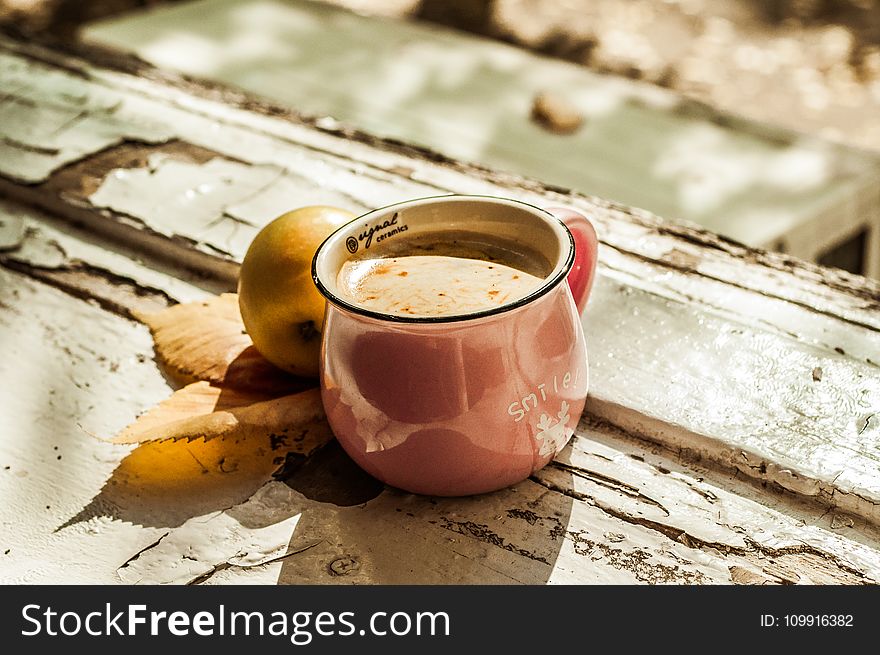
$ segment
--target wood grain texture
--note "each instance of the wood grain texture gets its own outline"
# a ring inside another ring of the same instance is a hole
[[[145,444],[132,448],[103,443],[89,435],[110,434],[170,392],[151,355],[151,340],[145,327],[84,300],[87,288],[75,297],[28,275],[0,268],[0,341],[15,344],[0,365],[5,380],[14,372],[19,385],[0,388],[0,520],[4,525],[0,577],[5,582],[72,582],[217,584],[256,583],[580,583],[589,582],[721,584],[872,583],[880,580],[880,542],[876,528],[856,517],[822,512],[793,498],[766,493],[723,474],[684,463],[606,424],[582,420],[575,439],[554,464],[520,485],[492,494],[466,499],[432,499],[383,488],[351,465],[334,443],[305,459],[273,444],[220,439],[209,442]]]
[[[309,114],[331,116],[372,133],[426,146],[454,158],[541,179],[545,182],[646,208],[664,217],[689,220],[755,246],[774,247],[781,241],[786,251],[811,259],[861,225],[880,225],[880,198],[875,194],[879,160],[866,153],[725,114],[665,89],[595,72],[493,41],[414,21],[394,21],[372,18],[318,3],[292,0],[201,0],[113,18],[85,28],[84,39],[130,52],[160,67],[222,82]],[[529,117],[542,98],[553,98],[568,109],[575,132],[564,137],[549,132]]]
[[[21,271],[73,293],[86,292],[89,298],[113,311],[129,315],[138,312],[156,312],[178,302],[194,301],[210,297],[218,288],[217,283],[175,266],[161,266],[156,261],[147,266],[138,261],[142,254],[117,243],[112,244],[65,221],[60,221],[40,212],[0,199],[0,262],[8,268]]]
[[[564,204],[582,210],[595,222],[602,238],[600,280],[585,318],[593,362],[591,412],[677,451],[684,449],[721,465],[877,521],[879,496],[876,412],[880,409],[876,354],[880,345],[880,283],[810,265],[785,256],[757,251],[692,227],[671,225],[645,212],[455,162],[414,148],[381,141],[326,120],[311,122],[232,93],[180,81],[173,85],[140,67],[136,77],[29,46],[6,42],[1,76],[24,98],[71,102],[53,92],[60,85],[72,97],[123,106],[135,126],[120,146],[84,156],[33,187],[6,180],[6,192],[42,205],[167,260],[176,258],[230,278],[250,238],[270,217],[297,204],[338,203],[355,211],[413,197],[454,191],[515,197],[540,205]],[[169,142],[147,146],[137,139],[147,121]],[[828,372],[821,382],[813,382],[810,371],[818,367]]]

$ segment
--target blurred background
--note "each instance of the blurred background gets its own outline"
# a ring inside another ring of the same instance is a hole
[[[369,132],[423,145],[448,155],[653,211],[667,219],[693,222],[753,246],[775,249],[852,272],[880,276],[880,0],[329,0],[322,2],[303,0],[0,0],[0,26],[19,35],[65,42],[76,39],[132,52],[152,63],[229,84],[311,115],[329,116]]]

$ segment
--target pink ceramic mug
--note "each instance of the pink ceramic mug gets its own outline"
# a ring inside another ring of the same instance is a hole
[[[586,217],[566,208],[543,210],[515,200],[475,196],[442,196],[405,202],[369,212],[334,232],[319,248],[313,261],[313,280],[328,302],[322,332],[321,367],[322,399],[330,425],[344,449],[364,470],[390,485],[421,494],[456,496],[492,491],[519,482],[547,464],[569,441],[584,407],[588,386],[587,349],[580,319],[592,285],[597,257],[597,235]],[[336,277],[344,261],[370,247],[379,251],[386,240],[454,230],[493,236],[521,244],[526,252],[537,250],[553,268],[540,288],[522,299],[498,307],[462,315],[418,318],[382,314],[354,305],[339,294]]]

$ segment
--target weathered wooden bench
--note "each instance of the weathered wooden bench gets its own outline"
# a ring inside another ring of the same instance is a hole
[[[876,583],[880,571],[880,283],[746,247],[699,229],[669,224],[645,212],[451,160],[430,152],[357,132],[329,119],[310,119],[223,88],[177,77],[135,61],[88,49],[70,55],[0,37],[0,417],[0,577],[4,582],[189,583],[500,583],[635,582],[714,583]],[[590,215],[601,234],[600,277],[585,318],[591,357],[591,397],[576,436],[555,463],[514,488],[474,498],[426,498],[382,487],[355,469],[332,443],[291,467],[275,461],[268,443],[182,442],[119,446],[101,442],[172,391],[153,357],[151,336],[134,314],[233,288],[238,263],[255,231],[278,213],[299,205],[325,203],[361,210],[400,200],[449,192],[501,195],[540,204],[568,204]]]
[[[669,220],[687,220],[751,246],[784,252],[880,279],[880,156],[803,134],[739,118],[654,86],[592,72],[583,67],[535,55],[522,49],[423,23],[375,19],[309,0],[195,0],[124,15],[87,26],[82,35],[88,41],[128,51],[157,66],[227,84],[302,112],[330,116],[370,133],[421,145],[453,157],[649,210]],[[548,92],[584,119],[580,129],[564,135],[549,132],[529,119],[535,96]]]

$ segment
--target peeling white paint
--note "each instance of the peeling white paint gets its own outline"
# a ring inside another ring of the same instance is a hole
[[[843,294],[831,295],[824,287],[790,279],[652,231],[647,226],[615,218],[611,209],[588,205],[583,208],[597,223],[603,238],[623,250],[603,249],[602,260],[613,263],[615,271],[604,270],[585,320],[594,341],[593,412],[637,429],[634,419],[646,423],[645,434],[676,449],[685,444],[726,466],[782,483],[786,488],[814,495],[825,489],[854,493],[822,498],[877,521],[877,455],[870,447],[870,431],[852,448],[846,399],[858,398],[870,411],[876,403],[876,384],[867,379],[875,367],[827,353],[842,342],[864,357],[880,348],[880,332],[840,322],[834,315],[880,328],[880,319]],[[515,188],[500,187],[474,176],[333,138],[291,123],[232,109],[143,81],[95,70],[90,82],[40,64],[28,64],[9,76],[26,97],[48,99],[48,89],[64,83],[75,103],[90,102],[109,111],[123,102],[134,126],[159,121],[180,138],[230,157],[196,164],[156,156],[145,169],[121,169],[108,176],[91,201],[98,207],[112,207],[161,235],[185,237],[209,252],[241,259],[254,232],[275,214],[303,204],[330,203],[358,209],[449,189],[494,195],[514,195],[540,205],[554,202]],[[711,282],[700,276],[678,275],[626,255],[628,249],[662,260],[674,253],[701,274],[736,281],[738,287]],[[836,376],[817,385],[803,384],[800,368],[828,358]],[[377,165],[390,170],[405,166],[437,187],[382,172]],[[729,455],[746,449],[757,461],[754,467],[741,465]],[[643,310],[652,315],[651,331],[642,330],[645,319],[629,312]],[[639,295],[622,310],[614,293]],[[785,333],[794,329],[809,334],[805,344]],[[823,315],[778,299],[775,295],[817,308]],[[768,390],[778,391],[778,403],[766,404]],[[817,401],[824,408],[814,421],[809,418]],[[635,418],[613,409],[622,403]],[[607,286],[608,272],[622,284]],[[684,303],[671,303],[662,296],[683,298]],[[764,333],[768,324],[784,334]],[[738,330],[738,322],[749,323],[751,330]],[[766,367],[768,353],[779,365]],[[756,290],[740,289],[747,279]],[[759,379],[749,375],[750,370],[761,370]]]
[[[283,172],[273,166],[252,166],[217,158],[202,164],[183,162],[161,155],[152,155],[147,169],[119,169],[107,176],[99,189],[89,199],[97,207],[109,208],[134,217],[150,217],[150,228],[167,236],[178,234],[188,236],[198,241],[209,243],[222,250],[241,257],[257,231],[256,224],[246,224],[224,214],[227,206],[251,198],[277,181]]]
[[[138,262],[101,244],[84,240],[84,236],[69,226],[48,222],[46,217],[30,209],[0,200],[0,259],[48,269],[75,266],[81,262],[129,279],[140,286],[164,291],[172,298],[180,302],[187,302],[209,297],[210,293],[198,285],[193,275],[178,270],[175,275],[160,271],[146,264]]]
[[[124,95],[97,88],[74,76],[33,64],[21,66],[21,61],[6,53],[0,53],[0,77],[4,93],[0,98],[0,174],[29,184],[44,181],[54,171],[64,165],[127,139],[158,143],[168,140],[174,134],[171,130],[146,116],[130,112]]]
[[[132,417],[168,395],[168,387],[152,360],[152,341],[147,328],[111,315],[87,303],[0,268],[0,341],[4,344],[0,378],[15,383],[0,386],[0,522],[4,526],[0,540],[0,556],[0,580],[7,582],[110,582],[107,567],[95,565],[95,560],[112,560],[116,554],[135,547],[143,537],[138,529],[121,529],[102,520],[59,532],[55,531],[87,506],[129,449],[100,443],[92,434],[111,434],[123,427]]]
[[[13,366],[22,384],[1,395],[0,463],[11,468],[0,473],[0,520],[9,527],[0,546],[11,551],[0,559],[0,579],[9,582],[296,582],[647,582],[729,582],[731,565],[751,566],[746,555],[724,555],[717,548],[746,549],[752,540],[769,549],[810,544],[818,551],[838,560],[872,580],[880,577],[880,553],[874,548],[784,514],[685,472],[663,472],[676,466],[657,456],[649,464],[629,456],[642,451],[582,425],[578,437],[559,460],[575,470],[545,469],[538,478],[502,492],[466,499],[431,499],[388,491],[363,505],[344,507],[309,500],[283,483],[261,483],[249,473],[237,485],[253,490],[227,506],[226,474],[205,475],[198,467],[212,464],[200,451],[200,465],[180,450],[143,463],[172,472],[186,465],[202,486],[192,489],[193,515],[178,511],[186,496],[172,489],[141,510],[131,504],[140,492],[126,497],[125,487],[139,484],[131,459],[137,452],[93,440],[88,434],[112,431],[168,392],[164,381],[149,358],[150,341],[145,329],[18,275],[3,275],[2,342],[18,344],[1,366]],[[642,523],[643,519],[713,544],[711,549],[690,546]],[[327,571],[339,557],[355,558],[357,569],[341,577]],[[583,496],[583,501],[541,486],[544,481]],[[115,495],[101,492],[109,480],[123,489]],[[246,468],[246,451],[241,451],[238,470]],[[80,315],[88,321],[88,330],[76,327]],[[49,345],[48,360],[34,356]]]
[[[427,146],[462,161],[471,161],[653,210],[661,215],[694,221],[757,247],[785,235],[789,223],[815,223],[828,206],[856,222],[856,212],[844,209],[833,193],[868,170],[868,155],[714,113],[709,106],[693,107],[673,91],[605,75],[493,41],[413,21],[386,21],[318,3],[293,3],[268,0],[202,0],[109,19],[84,30],[86,39],[133,53],[161,67],[225,83],[311,115],[330,116],[369,132]],[[557,90],[586,120],[581,129],[562,138],[535,125],[528,115],[534,96],[540,90]],[[755,221],[743,220],[749,214],[761,214]],[[859,183],[872,185],[867,175]]]
[[[815,510],[793,512],[776,498],[745,490],[729,477],[701,483],[704,474],[679,467],[662,455],[641,463],[613,430],[578,429],[581,436],[560,461],[573,467],[547,469],[535,480],[486,497],[437,501],[387,491],[360,506],[344,507],[310,500],[285,485],[269,482],[273,466],[246,443],[229,453],[197,443],[181,450],[124,449],[93,441],[87,433],[111,433],[170,392],[152,360],[151,342],[144,328],[21,275],[0,271],[0,342],[10,345],[0,373],[21,383],[0,392],[0,476],[0,523],[10,527],[0,548],[0,579],[7,581],[184,581],[175,568],[197,577],[215,571],[205,582],[268,582],[730,582],[732,566],[761,571],[754,557],[803,565],[802,578],[878,579],[877,535],[858,518],[850,523]],[[17,146],[16,170],[45,171],[88,142],[90,130],[123,138],[170,133],[224,155],[201,165],[154,157],[149,168],[122,170],[107,179],[92,200],[117,208],[158,233],[189,238],[198,246],[240,257],[251,233],[289,200],[291,206],[324,202],[364,208],[448,189],[519,197],[537,204],[574,203],[593,217],[603,237],[603,272],[585,320],[590,336],[594,412],[673,448],[687,448],[713,462],[775,481],[871,518],[877,491],[876,421],[870,420],[878,399],[876,370],[850,353],[871,353],[880,318],[856,296],[797,269],[791,274],[654,230],[655,218],[587,200],[531,191],[321,133],[308,127],[237,110],[144,80],[92,68],[89,80],[3,54],[4,90],[45,103],[47,108],[93,107],[97,116],[68,124],[59,156],[30,152]],[[55,268],[80,260],[183,298],[199,297],[200,290],[136,263],[107,244],[98,245],[2,205],[0,247],[6,261]],[[692,268],[689,275],[651,264],[672,254]],[[332,572],[332,562],[350,557],[358,566],[340,576]],[[813,561],[771,551],[807,545]],[[147,471],[167,471],[183,479],[148,479]],[[307,545],[308,549],[274,562],[267,561]],[[825,373],[818,383],[810,375],[818,363]],[[416,182],[388,171],[407,168]],[[833,352],[844,338],[847,355]],[[221,465],[228,454],[237,472]],[[169,250],[187,248],[169,239]]]
[[[826,487],[854,496],[836,498],[841,508],[880,521],[880,451],[876,446],[880,433],[873,424],[858,435],[854,420],[867,411],[880,411],[880,378],[877,367],[773,333],[712,315],[698,304],[670,300],[602,278],[584,319],[590,345],[591,400],[587,410],[672,448],[690,448],[751,476],[776,481],[788,490],[815,497]],[[817,365],[823,369],[823,380],[815,383],[811,372]]]
[[[245,517],[247,525],[243,525],[226,511],[213,516],[190,519],[152,547],[118,569],[119,578],[126,584],[171,584],[191,583],[218,570],[223,570],[227,567],[246,568],[260,567],[285,555],[299,519],[298,513],[283,520],[262,525],[264,518],[259,512],[261,490],[255,498],[236,508],[237,513]]]

